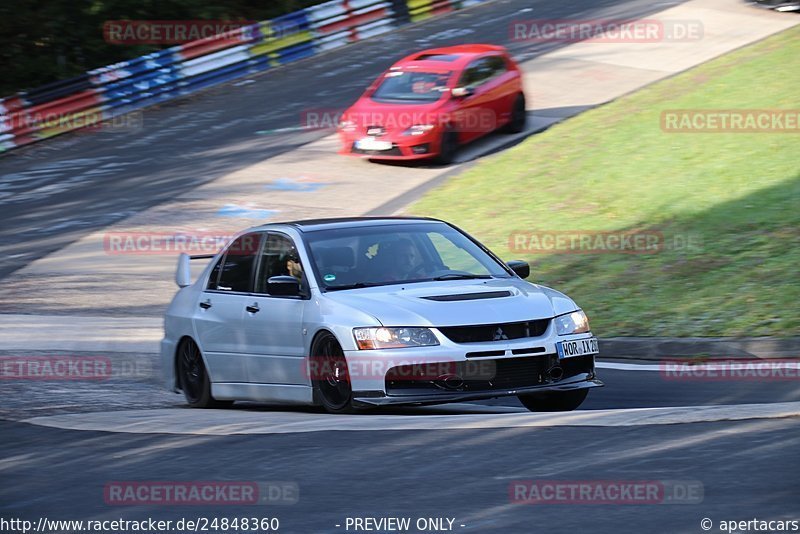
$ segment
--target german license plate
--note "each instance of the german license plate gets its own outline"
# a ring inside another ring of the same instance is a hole
[[[392,143],[387,141],[381,141],[371,137],[368,137],[357,140],[355,143],[356,148],[362,150],[374,150],[381,151],[390,150],[392,147]]]
[[[599,353],[597,338],[590,338],[568,341],[561,341],[556,343],[556,346],[559,359]]]

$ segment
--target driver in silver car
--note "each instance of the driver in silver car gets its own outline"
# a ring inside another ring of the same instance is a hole
[[[385,273],[383,279],[386,281],[399,281],[408,280],[420,277],[422,265],[418,263],[419,257],[415,245],[408,239],[402,239],[381,245],[379,251],[379,255],[382,265],[385,269]]]

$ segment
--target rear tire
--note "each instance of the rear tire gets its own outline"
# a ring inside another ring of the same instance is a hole
[[[518,397],[521,403],[529,410],[533,412],[555,412],[572,411],[579,407],[587,397],[589,388],[575,390],[561,391],[535,394],[519,395]]]
[[[515,99],[510,112],[510,122],[505,126],[505,131],[509,133],[520,133],[525,130],[527,118],[525,98],[523,94],[519,93]]]
[[[186,340],[181,345],[178,352],[176,369],[178,374],[180,387],[188,405],[194,408],[219,408],[231,406],[234,401],[219,401],[213,398],[211,391],[210,380],[204,364],[202,356],[198,346],[192,340]]]
[[[352,390],[346,358],[336,338],[331,333],[323,333],[314,341],[311,352],[312,382],[317,399],[327,412],[335,414],[351,413],[355,412],[352,402]]]

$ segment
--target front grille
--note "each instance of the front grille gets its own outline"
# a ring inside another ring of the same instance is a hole
[[[512,350],[512,354],[515,355],[532,354],[545,352],[546,349],[543,347],[529,347],[531,348],[515,349]]]
[[[523,322],[470,326],[440,327],[439,331],[454,343],[487,342],[518,339],[532,337],[538,337],[544,334],[550,322],[550,318]]]
[[[467,358],[477,358],[492,357],[505,356],[505,350],[494,350],[492,351],[485,351],[467,352],[466,355]]]
[[[491,382],[491,389],[506,389],[522,387],[540,384],[547,382],[548,380],[545,375],[546,371],[556,363],[557,356],[551,356],[516,358],[497,360],[496,373],[495,377]]]

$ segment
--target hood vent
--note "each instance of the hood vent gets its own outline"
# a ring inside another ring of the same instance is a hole
[[[513,294],[509,291],[490,291],[488,292],[468,293],[460,294],[432,296],[420,297],[428,300],[444,302],[453,301],[459,301],[476,300],[508,297]]]

